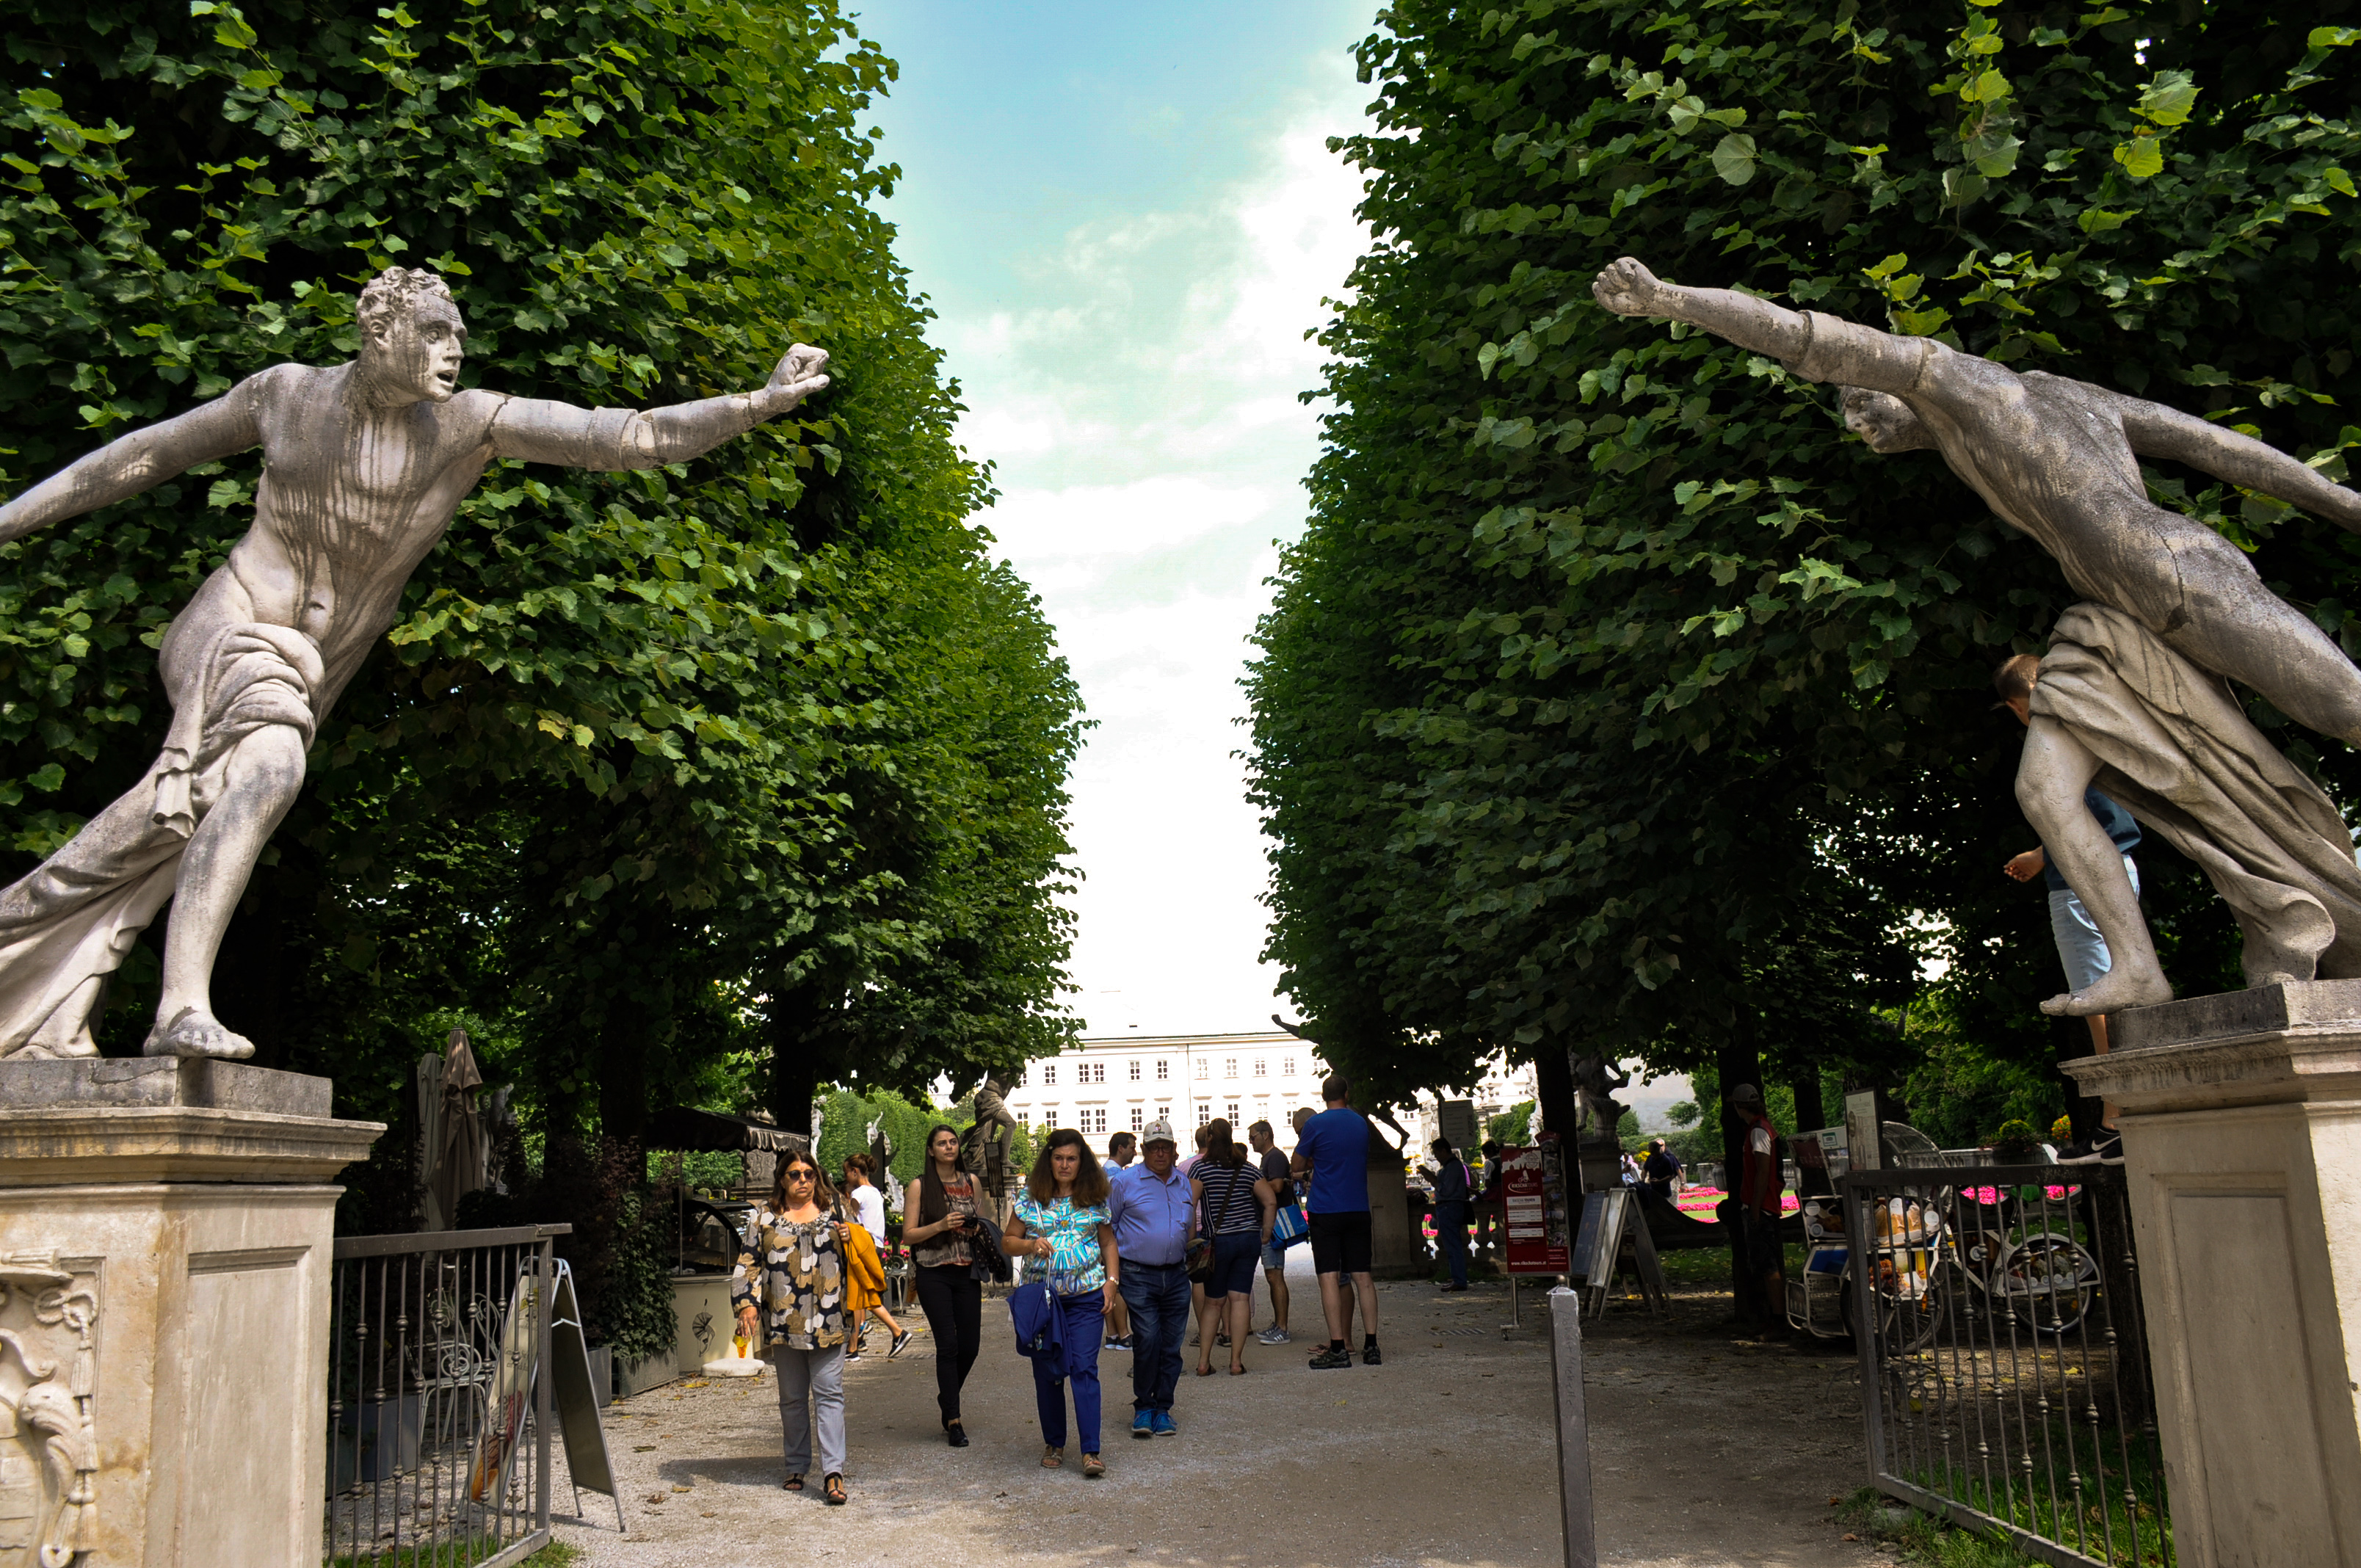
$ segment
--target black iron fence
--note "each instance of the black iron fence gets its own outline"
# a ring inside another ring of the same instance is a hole
[[[500,1568],[522,1561],[549,1541],[551,1464],[550,1382],[534,1372],[549,1363],[553,1238],[570,1227],[544,1227],[342,1238],[334,1246],[329,1375],[327,1504],[324,1562],[331,1568]]]
[[[1861,1171],[1841,1178],[1850,1265],[1844,1284],[1858,1343],[1872,1482],[1889,1496],[2000,1539],[2040,1561],[2065,1565],[2171,1565],[2174,1558],[2123,1168],[2112,1167],[1992,1166]]]

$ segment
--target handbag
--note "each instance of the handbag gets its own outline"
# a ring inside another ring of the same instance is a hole
[[[1300,1205],[1291,1201],[1276,1208],[1270,1245],[1281,1249],[1297,1245],[1308,1239],[1308,1222]]]

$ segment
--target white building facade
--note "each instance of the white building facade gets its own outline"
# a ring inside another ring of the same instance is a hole
[[[1170,1121],[1186,1154],[1193,1130],[1218,1117],[1229,1120],[1240,1136],[1257,1119],[1269,1122],[1279,1147],[1291,1152],[1295,1140],[1291,1113],[1298,1109],[1322,1110],[1321,1085],[1329,1069],[1309,1043],[1277,1032],[1163,1036],[1127,1036],[1085,1039],[1073,1050],[1029,1062],[1025,1077],[1005,1094],[1009,1109],[1032,1135],[1064,1126],[1082,1133],[1100,1152],[1115,1131],[1137,1131],[1159,1116]],[[1479,1123],[1536,1095],[1533,1069],[1494,1058],[1473,1095]],[[1397,1113],[1421,1154],[1438,1131],[1435,1104],[1425,1100]]]
[[[1275,1032],[1172,1036],[1127,1036],[1086,1039],[1071,1051],[1029,1062],[1024,1079],[1005,1096],[1011,1111],[1030,1134],[1071,1126],[1103,1152],[1108,1136],[1118,1131],[1137,1132],[1159,1116],[1171,1122],[1185,1154],[1195,1129],[1218,1117],[1228,1119],[1240,1135],[1257,1120],[1268,1120],[1279,1147],[1291,1151],[1295,1140],[1290,1117],[1297,1108],[1322,1109],[1320,1085],[1329,1070],[1307,1041]]]

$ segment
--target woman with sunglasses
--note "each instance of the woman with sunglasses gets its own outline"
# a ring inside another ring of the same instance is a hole
[[[911,1250],[916,1291],[935,1343],[939,1409],[949,1445],[958,1449],[970,1445],[961,1420],[961,1393],[980,1347],[982,1285],[972,1267],[976,1262],[971,1227],[979,1224],[979,1182],[958,1167],[959,1135],[951,1126],[938,1124],[929,1133],[916,1214],[906,1219],[901,1235]]]
[[[1062,1128],[1049,1134],[1004,1230],[1006,1252],[1024,1260],[1026,1281],[1047,1283],[1061,1319],[1062,1358],[1038,1357],[1032,1361],[1044,1447],[1042,1468],[1060,1468],[1067,1424],[1064,1384],[1071,1383],[1084,1478],[1099,1478],[1106,1470],[1100,1454],[1101,1393],[1098,1366],[1106,1308],[1119,1294],[1119,1263],[1108,1201],[1109,1182],[1080,1132]]]
[[[740,1331],[752,1345],[761,1343],[760,1328],[768,1326],[779,1388],[786,1490],[800,1493],[812,1462],[813,1427],[817,1426],[826,1502],[840,1506],[848,1499],[842,1477],[846,1456],[842,1360],[851,1325],[845,1301],[844,1231],[827,1212],[835,1197],[811,1157],[793,1151],[783,1157],[774,1193],[752,1215],[730,1288]]]

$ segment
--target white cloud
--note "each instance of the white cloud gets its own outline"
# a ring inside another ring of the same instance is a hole
[[[971,409],[959,437],[973,456],[996,462],[1003,499],[977,520],[1040,595],[1094,720],[1074,777],[1073,838],[1082,871],[1073,1001],[1093,1032],[1267,1028],[1277,972],[1257,959],[1265,934],[1263,838],[1244,794],[1242,672],[1275,561],[1270,542],[1300,528],[1303,477],[1316,455],[1315,414],[1297,396],[1315,382],[1322,352],[1302,334],[1322,324],[1366,238],[1352,215],[1359,177],[1325,149],[1327,137],[1357,128],[1364,92],[1330,60],[1301,114],[1265,146],[1257,172],[1194,211],[1125,214],[1072,231],[1030,269],[1034,283],[1058,291],[1035,304],[945,323],[943,339]]]

